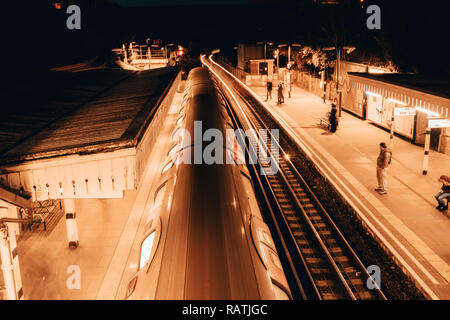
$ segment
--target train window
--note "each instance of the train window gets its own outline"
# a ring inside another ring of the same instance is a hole
[[[180,147],[180,144],[177,144],[175,145],[169,150],[167,154],[170,156],[179,151]]]
[[[268,265],[267,264],[267,258],[266,251],[265,247],[263,243],[260,243],[259,245],[262,261],[263,259],[264,264]]]
[[[129,283],[127,287],[126,296],[125,294],[125,299],[129,298],[135,290],[138,278],[136,275]]]
[[[265,243],[266,244],[271,247],[273,247],[272,241],[270,236],[267,231],[260,228],[258,230],[258,237],[260,241]]]
[[[181,135],[181,131],[182,131],[180,127],[177,126],[173,132],[172,135],[172,141],[174,142],[178,141]]]
[[[290,300],[290,296],[286,293],[286,291],[281,288],[277,285],[273,283],[273,287],[275,296],[275,300]]]
[[[259,216],[260,215],[260,211],[259,206],[254,193],[252,184],[248,176],[241,172],[241,176],[243,177],[242,181],[243,183],[247,198],[248,198],[251,212],[255,215]]]
[[[161,174],[163,174],[172,167],[174,163],[173,161],[169,161],[164,167],[162,170]]]
[[[165,192],[167,185],[167,181],[166,181],[156,190],[154,198],[154,204],[153,206],[154,208],[160,205],[162,202]]]
[[[283,270],[282,267],[281,263],[278,256],[274,251],[270,250],[269,251],[269,255],[272,262],[272,263],[280,269]]]
[[[178,118],[177,122],[178,123],[176,124],[180,126],[182,122],[183,121],[185,116],[183,114],[182,116]]]
[[[141,245],[141,253],[140,257],[139,270],[143,268],[148,261],[149,261],[152,249],[156,231],[154,231],[149,235],[148,235]]]

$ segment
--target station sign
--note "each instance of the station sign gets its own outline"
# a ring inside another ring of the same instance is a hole
[[[397,116],[411,116],[416,114],[416,109],[414,108],[405,107],[401,107],[399,108],[395,108],[394,111],[394,115]]]
[[[428,127],[431,128],[449,128],[450,126],[450,120],[448,119],[433,119],[428,121]]]

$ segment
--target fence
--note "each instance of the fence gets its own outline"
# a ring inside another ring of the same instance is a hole
[[[296,85],[321,97],[323,97],[323,91],[324,93],[323,84],[321,86],[321,80],[306,72],[300,71],[294,71],[292,80]],[[328,100],[333,100],[337,97],[336,86],[336,81],[326,81],[326,87],[325,98]]]
[[[239,69],[235,67],[228,62],[221,56],[218,59],[218,63],[235,76],[239,79],[245,82],[247,76],[250,75],[250,74],[241,69]]]

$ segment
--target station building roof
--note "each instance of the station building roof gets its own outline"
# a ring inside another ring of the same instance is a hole
[[[419,91],[448,99],[450,99],[450,74],[434,75],[403,73],[390,73],[378,74],[354,72],[347,73],[350,75],[376,80]]]
[[[173,68],[164,68],[138,72],[118,69],[106,68],[76,72],[50,71],[36,72],[6,76],[0,79],[0,99],[1,103],[0,132],[0,165],[64,155],[101,152],[136,146],[140,135],[150,119],[152,111],[175,73]]]

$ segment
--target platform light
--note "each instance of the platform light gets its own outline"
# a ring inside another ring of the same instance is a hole
[[[441,117],[443,116],[438,113],[425,109],[421,107],[415,107],[415,109],[421,112],[423,112],[431,116],[436,117]]]
[[[389,98],[387,99],[390,101],[401,105],[406,106],[407,104],[401,101],[395,99]]]
[[[368,95],[379,97],[381,98],[381,94],[380,96],[379,94],[369,91],[364,92]]]
[[[382,74],[386,73],[385,71],[377,69],[371,68],[368,69],[369,73],[378,74]]]

